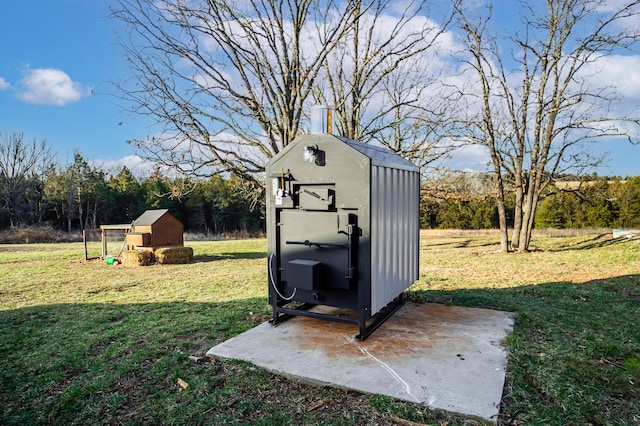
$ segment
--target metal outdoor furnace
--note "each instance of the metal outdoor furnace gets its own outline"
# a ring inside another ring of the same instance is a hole
[[[419,267],[419,170],[415,165],[386,149],[327,134],[314,134],[298,137],[267,164],[267,220],[269,301],[273,309],[272,325],[298,315],[359,325],[358,339],[364,340],[404,303],[404,291],[417,280]],[[347,314],[331,314],[318,312],[317,305],[348,309]]]

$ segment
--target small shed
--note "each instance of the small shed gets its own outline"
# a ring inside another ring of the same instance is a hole
[[[154,249],[159,247],[174,246],[184,246],[184,239],[183,235],[184,229],[182,222],[167,209],[146,210],[143,214],[133,221],[130,232],[126,235],[126,244],[128,247],[141,248],[150,248]]]

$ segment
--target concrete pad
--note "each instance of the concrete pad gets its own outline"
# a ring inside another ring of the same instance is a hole
[[[266,322],[210,349],[208,356],[245,360],[273,372],[347,389],[379,394],[426,405],[431,408],[496,420],[504,384],[507,353],[500,343],[513,328],[512,314],[498,311],[431,304],[407,303],[365,341],[358,341],[354,337],[359,331],[357,326],[303,317],[295,317],[275,327]]]

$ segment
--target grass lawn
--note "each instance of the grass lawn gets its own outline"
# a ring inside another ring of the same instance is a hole
[[[211,347],[268,319],[266,263],[266,239],[186,243],[195,249],[195,262],[185,265],[155,265],[144,267],[109,266],[100,261],[85,261],[81,243],[0,245],[0,424],[125,424],[392,425],[403,419],[416,423],[440,425],[478,425],[480,421],[378,396],[308,385],[271,374],[244,362],[195,360]],[[515,330],[504,342],[510,354],[501,423],[535,425],[623,425],[640,424],[640,240],[613,241],[608,235],[533,238],[531,254],[499,254],[496,237],[461,233],[439,234],[423,231],[421,243],[421,276],[408,293],[411,300],[497,309],[516,312]]]

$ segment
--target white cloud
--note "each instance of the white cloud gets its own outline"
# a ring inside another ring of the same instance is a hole
[[[490,170],[490,157],[487,148],[479,145],[468,145],[460,148],[451,153],[449,159],[442,161],[445,165],[454,170],[469,171],[486,171]]]
[[[593,82],[599,87],[612,87],[618,90],[619,94],[625,99],[640,99],[640,55],[612,55],[610,56],[601,56],[594,62],[588,64],[585,71]]]
[[[114,175],[118,174],[125,165],[137,178],[143,178],[151,175],[154,169],[154,164],[144,159],[137,155],[129,155],[122,158],[116,159],[98,159],[90,161],[90,164],[95,167]]]
[[[0,90],[5,90],[10,88],[11,86],[4,78],[0,77]]]
[[[60,70],[52,68],[41,68],[39,69],[27,70],[24,77],[21,81],[22,89],[18,94],[19,98],[28,103],[37,104],[43,104],[63,106],[69,103],[77,101],[87,93],[80,84],[72,81],[70,77],[64,72]]]

